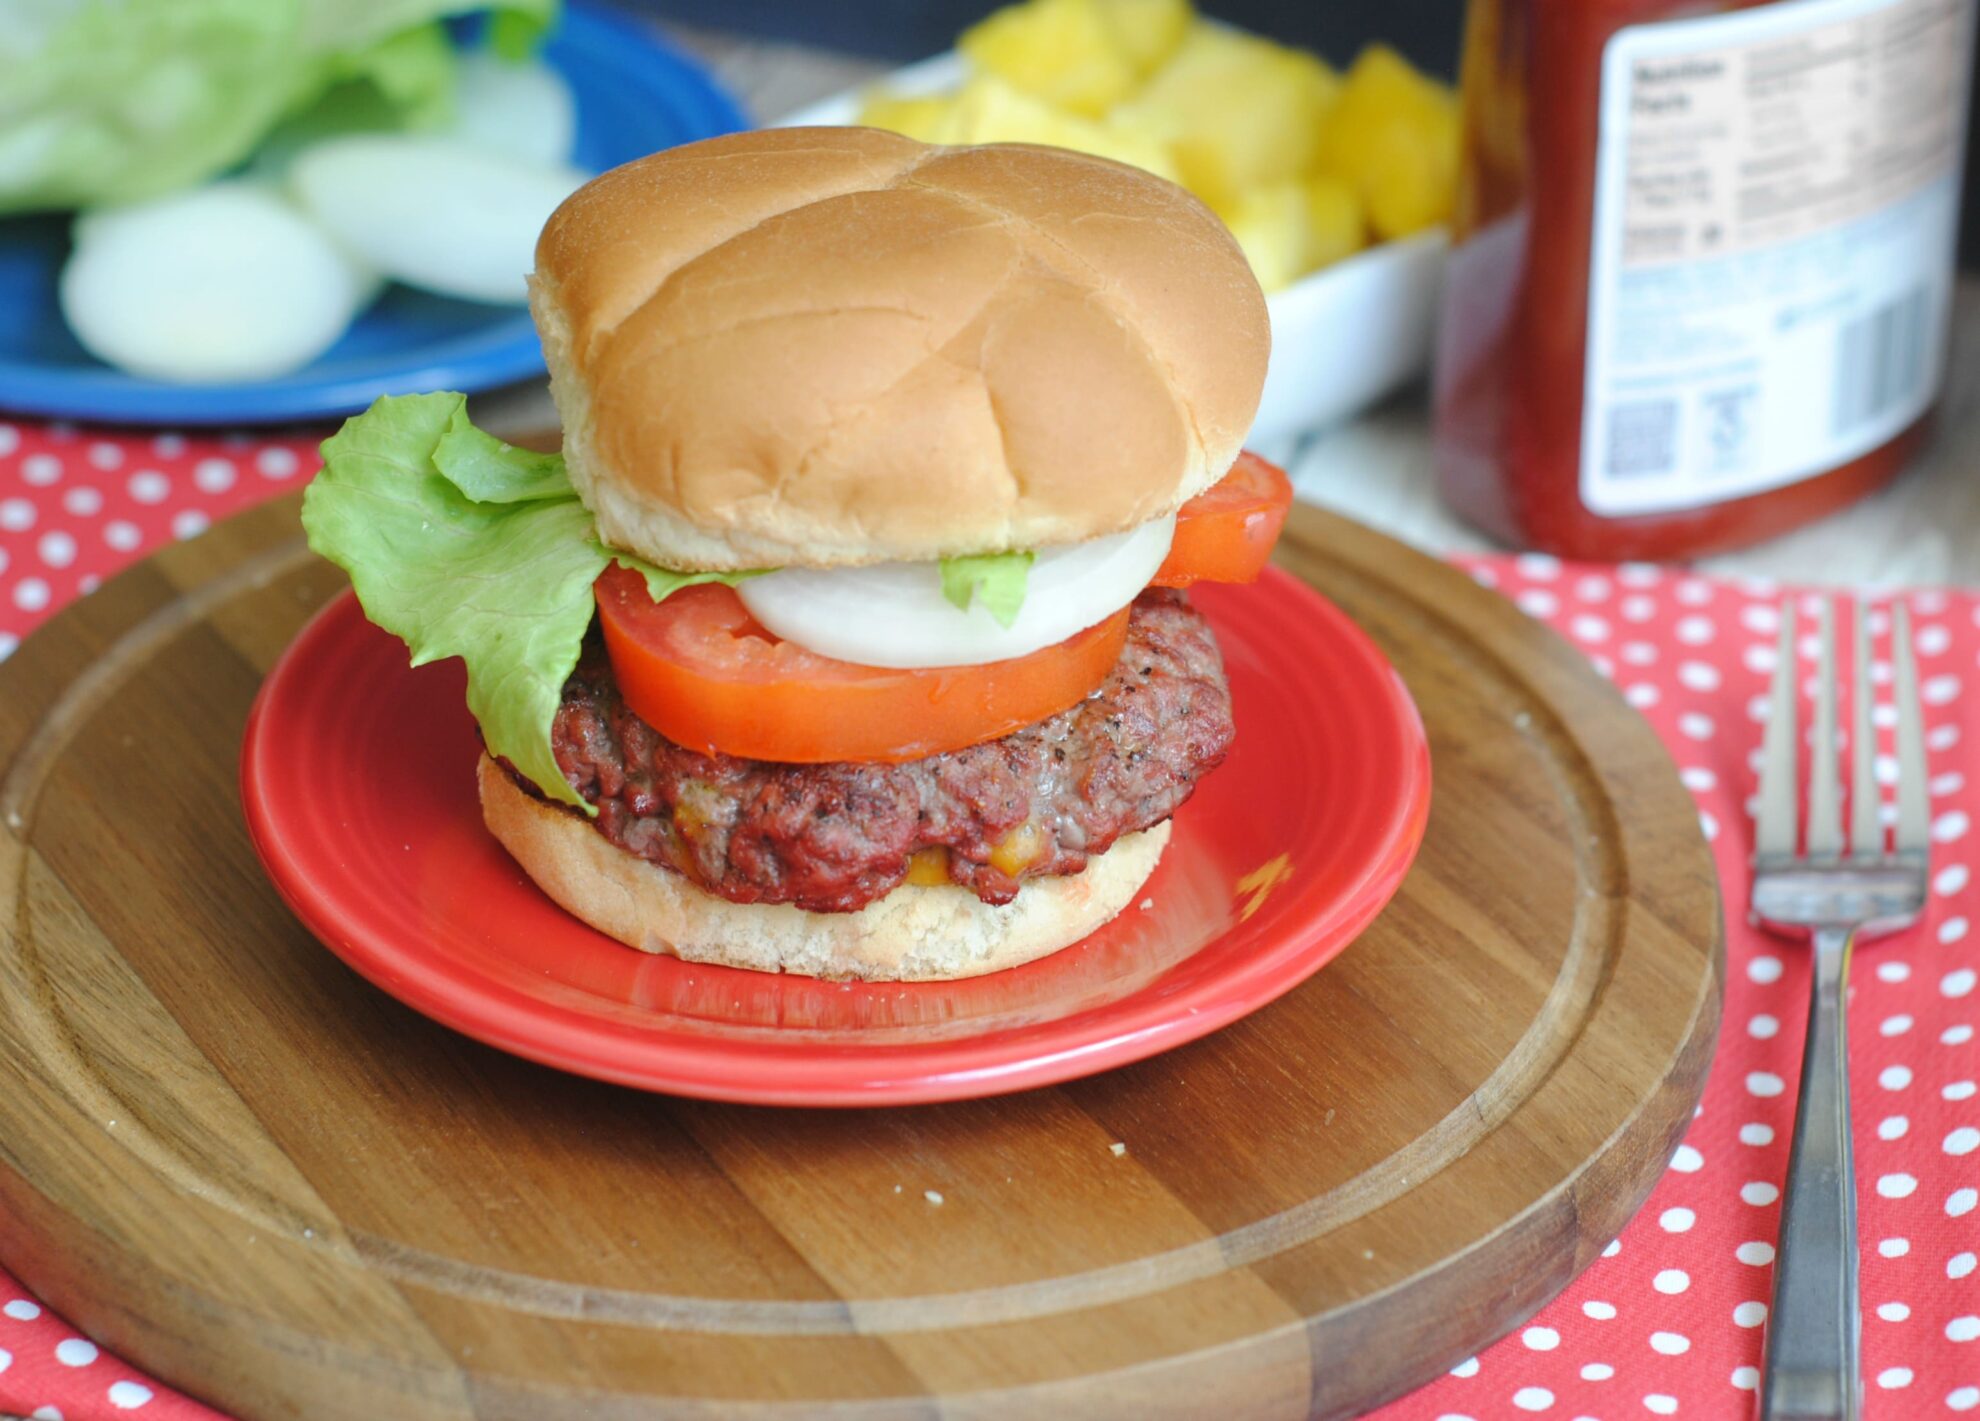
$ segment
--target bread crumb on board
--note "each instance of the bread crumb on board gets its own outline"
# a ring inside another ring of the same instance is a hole
[[[939,1192],[931,1189],[924,1191],[924,1197],[930,1205],[939,1206],[944,1203],[944,1196]]]
[[[1127,1147],[1124,1142],[1117,1141],[1110,1144],[1109,1148],[1112,1154],[1116,1157],[1123,1157],[1127,1152]]]

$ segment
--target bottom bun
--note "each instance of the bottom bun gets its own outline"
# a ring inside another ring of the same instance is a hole
[[[618,848],[573,811],[550,805],[525,791],[485,754],[478,769],[482,813],[489,828],[535,882],[567,911],[620,942],[648,952],[673,954],[685,960],[824,978],[909,981],[965,978],[1027,963],[1077,942],[1123,910],[1152,873],[1171,835],[1168,822],[1123,837],[1076,875],[1029,879],[1011,905],[990,906],[959,885],[905,886],[855,912],[822,914],[783,904],[736,904],[705,892],[683,877]]]

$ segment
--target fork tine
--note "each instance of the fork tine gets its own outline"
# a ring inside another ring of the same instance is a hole
[[[1771,686],[1771,705],[1763,742],[1755,842],[1757,854],[1792,856],[1796,849],[1796,824],[1798,797],[1797,752],[1798,665],[1795,606],[1790,599],[1782,605],[1778,659]]]
[[[1893,654],[1896,692],[1898,781],[1897,792],[1898,822],[1895,848],[1901,853],[1928,853],[1930,832],[1926,761],[1920,696],[1908,606],[1902,602],[1896,603],[1893,627]]]
[[[1814,739],[1811,749],[1810,789],[1806,848],[1810,856],[1838,856],[1842,851],[1840,802],[1840,767],[1837,755],[1837,684],[1833,601],[1823,600],[1819,620],[1819,665],[1816,692],[1816,721]]]
[[[1858,857],[1883,855],[1884,835],[1880,814],[1880,798],[1875,776],[1875,749],[1877,738],[1872,718],[1871,663],[1866,600],[1859,596],[1855,603],[1853,665],[1853,703],[1851,723],[1851,742],[1853,769],[1850,797],[1851,833],[1850,853]]]

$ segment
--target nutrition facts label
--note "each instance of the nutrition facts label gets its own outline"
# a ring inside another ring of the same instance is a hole
[[[1582,481],[1587,505],[1609,516],[1702,505],[1761,491],[1824,471],[1884,442],[1924,410],[1939,382],[1948,318],[1973,0],[1796,0],[1701,18],[1623,28],[1605,50],[1590,293]]]

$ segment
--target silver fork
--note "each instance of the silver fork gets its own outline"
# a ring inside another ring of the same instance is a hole
[[[1793,604],[1784,606],[1760,775],[1752,908],[1761,927],[1779,935],[1812,939],[1815,971],[1761,1384],[1760,1421],[1857,1421],[1860,1401],[1858,1262],[1846,1049],[1845,988],[1852,944],[1912,925],[1926,902],[1929,844],[1926,768],[1917,677],[1907,608],[1897,605],[1892,631],[1897,719],[1897,821],[1894,843],[1887,849],[1875,776],[1868,631],[1860,601],[1856,616],[1849,836],[1843,835],[1836,747],[1837,695],[1833,607],[1823,603],[1805,850],[1797,847],[1798,658]]]

